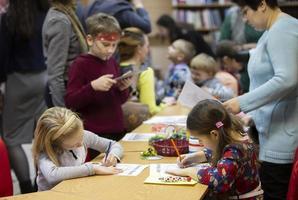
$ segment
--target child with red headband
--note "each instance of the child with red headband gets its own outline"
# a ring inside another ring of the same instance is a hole
[[[128,89],[131,83],[131,78],[116,80],[114,79],[120,75],[120,69],[113,56],[119,42],[121,33],[120,27],[117,21],[114,17],[101,13],[99,13],[88,18],[86,22],[87,30],[87,41],[89,48],[89,53],[78,56],[71,66],[69,72],[69,78],[65,100],[66,106],[79,113],[83,120],[85,129],[94,132],[100,136],[118,141],[124,136],[125,132],[121,106],[127,99],[129,94]],[[97,151],[90,154],[91,159],[98,155]]]
[[[242,125],[234,115],[228,113],[224,108],[221,103],[215,100],[205,100],[198,103],[189,114],[187,120],[187,128],[192,136],[196,136],[205,147],[203,151],[190,154],[181,155],[181,162],[178,158],[178,165],[182,168],[168,170],[168,173],[183,176],[189,176],[201,183],[208,185],[211,199],[245,199],[249,200],[261,198],[263,192],[261,188],[259,176],[257,168],[257,158],[254,147],[243,130]],[[194,164],[208,161],[211,165],[210,167],[202,168],[188,167]]]

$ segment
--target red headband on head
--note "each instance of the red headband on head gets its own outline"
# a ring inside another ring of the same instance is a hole
[[[96,39],[100,41],[108,41],[112,42],[116,41],[120,39],[120,34],[116,32],[112,32],[114,33],[102,33],[96,36]]]

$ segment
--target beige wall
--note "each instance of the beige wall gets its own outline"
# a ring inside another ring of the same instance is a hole
[[[149,13],[150,15],[151,23],[153,27],[153,32],[151,33],[156,33],[156,27],[155,23],[159,17],[160,16],[163,14],[170,14],[171,16],[172,10],[172,5],[171,0],[143,0],[144,6]]]
[[[144,5],[150,16],[152,28],[152,32],[150,35],[151,53],[153,66],[152,67],[161,71],[161,74],[164,75],[170,62],[169,61],[166,57],[167,57],[167,50],[168,44],[162,43],[160,41],[156,40],[155,36],[157,31],[156,24],[157,19],[163,14],[170,14],[171,16],[172,11],[172,7],[171,0],[143,0]]]

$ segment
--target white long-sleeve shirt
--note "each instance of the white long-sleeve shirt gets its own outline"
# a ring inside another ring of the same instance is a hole
[[[121,158],[123,154],[123,150],[121,145],[115,141],[103,138],[98,136],[93,133],[88,131],[84,131],[83,146],[80,147],[71,151],[65,151],[57,157],[61,166],[56,166],[49,158],[46,154],[41,154],[38,162],[37,183],[39,191],[49,190],[60,182],[64,180],[81,177],[83,177],[95,174],[92,163],[84,163],[87,153],[87,148],[91,148],[100,152],[105,152],[107,151],[110,140],[112,144],[110,152],[119,158]]]

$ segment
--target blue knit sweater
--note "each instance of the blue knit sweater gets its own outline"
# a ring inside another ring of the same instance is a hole
[[[252,111],[252,115],[259,133],[260,147],[260,159],[268,162],[281,164],[293,162],[294,152],[298,145],[298,89],[297,85],[298,81],[298,20],[289,16],[282,16],[274,23],[272,27],[263,34],[258,43],[256,48],[250,52],[251,56],[248,65],[248,71],[250,79],[250,92],[239,97],[241,111],[248,112]]]

